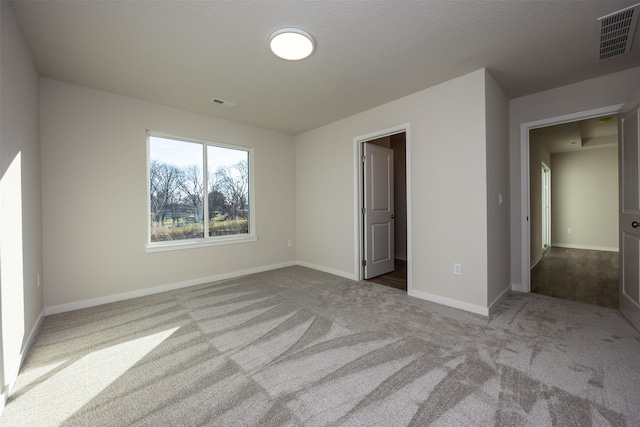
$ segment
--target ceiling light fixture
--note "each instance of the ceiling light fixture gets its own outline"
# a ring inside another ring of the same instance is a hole
[[[274,54],[281,58],[292,61],[299,60],[306,58],[314,52],[315,44],[312,36],[305,31],[295,28],[283,28],[273,32],[269,39],[269,45]]]

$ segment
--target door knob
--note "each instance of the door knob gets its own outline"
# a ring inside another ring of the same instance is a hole
[[[394,218],[396,218],[396,216],[397,215],[393,214],[391,216],[392,220]]]
[[[633,221],[631,225],[633,228],[637,228],[640,227],[640,223],[636,221]]]

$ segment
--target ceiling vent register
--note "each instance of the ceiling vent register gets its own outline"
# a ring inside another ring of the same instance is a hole
[[[223,99],[218,98],[214,98],[210,100],[213,104],[220,105],[225,107],[232,108],[236,107],[236,104],[232,102],[223,100]]]
[[[599,26],[599,48],[598,61],[602,61],[614,58],[631,52],[631,46],[640,13],[640,4],[638,4],[614,13],[598,18]]]

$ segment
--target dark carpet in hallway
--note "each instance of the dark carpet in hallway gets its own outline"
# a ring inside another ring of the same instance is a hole
[[[619,253],[615,252],[575,249],[552,247],[546,251],[542,258],[531,272],[531,288],[534,293],[611,308],[618,309],[619,299]]]

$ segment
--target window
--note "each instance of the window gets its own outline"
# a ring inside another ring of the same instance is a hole
[[[251,181],[252,150],[244,147],[227,146],[148,133],[149,242],[148,250],[161,250],[256,240],[253,228]]]

